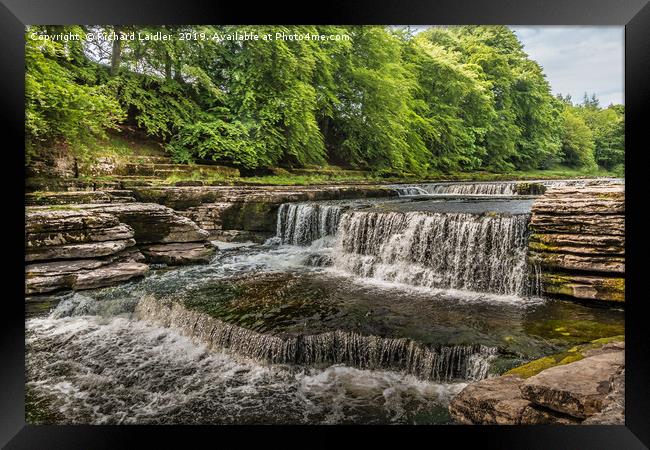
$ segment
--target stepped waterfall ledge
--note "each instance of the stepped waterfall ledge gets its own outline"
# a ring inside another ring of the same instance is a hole
[[[363,335],[339,330],[315,335],[286,336],[260,333],[239,326],[226,323],[202,313],[186,309],[177,303],[166,304],[151,298],[145,298],[138,304],[136,312],[140,317],[179,329],[185,334],[199,339],[216,349],[228,349],[237,354],[277,364],[321,365],[342,364],[365,369],[386,369],[401,370],[427,380],[445,381],[462,380],[479,380],[487,376],[490,361],[498,349],[479,345],[463,345],[435,347],[422,345],[409,339],[394,339]]]
[[[532,287],[529,282],[529,272],[526,259],[528,215],[482,215],[451,213],[441,213],[397,212],[383,213],[354,211],[343,215],[339,229],[334,260],[334,266],[365,277],[431,288],[445,288],[513,295],[529,294]]]
[[[276,236],[283,244],[306,245],[318,239],[335,234],[339,223],[342,207],[338,205],[312,204],[282,204],[278,211]]]

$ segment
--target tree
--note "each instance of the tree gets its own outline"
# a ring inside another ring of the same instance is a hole
[[[595,166],[594,153],[595,146],[592,132],[581,117],[575,112],[573,106],[566,106],[562,113],[563,122],[561,139],[562,145],[562,162],[567,165],[573,167],[587,167],[591,168]]]
[[[88,76],[86,64],[78,41],[60,41],[33,39],[32,33],[40,34],[45,32],[45,27],[27,27],[25,54],[26,67],[25,82],[25,109],[26,145],[28,156],[40,147],[51,144],[58,140],[63,140],[78,151],[83,151],[90,138],[104,136],[107,129],[114,128],[124,117],[123,110],[108,88],[102,85],[88,85],[83,82],[92,78]],[[69,32],[76,33],[83,37],[85,30],[80,27],[66,27],[47,30],[51,32],[62,33]]]

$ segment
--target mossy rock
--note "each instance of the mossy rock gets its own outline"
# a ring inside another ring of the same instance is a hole
[[[621,303],[625,301],[625,279],[621,277],[591,276],[570,275],[549,273],[544,273],[542,276],[542,283],[543,289],[546,294],[571,297],[578,299],[591,299],[595,300]]]
[[[260,275],[225,281],[219,280],[187,291],[180,301],[186,308],[200,312],[221,320],[259,332],[281,332],[298,322],[322,321],[326,317],[331,316],[336,310],[335,306],[318,300],[327,296],[325,290],[302,286],[299,279],[292,276],[278,277],[271,275]]]
[[[503,375],[514,375],[525,379],[535,375],[551,367],[568,364],[583,359],[587,351],[600,348],[609,343],[624,341],[624,335],[618,335],[594,340],[587,344],[574,347],[564,352],[540,358],[505,372]]]
[[[237,230],[267,232],[275,231],[276,227],[277,213],[280,204],[264,202],[243,202],[239,203],[233,203],[232,206],[225,210],[221,217],[223,230]]]
[[[546,186],[541,183],[518,183],[515,187],[516,193],[520,195],[543,195],[546,191]]]
[[[525,327],[527,333],[560,343],[572,343],[577,344],[590,342],[597,339],[624,334],[624,324],[610,324],[588,320],[545,320],[528,323]]]

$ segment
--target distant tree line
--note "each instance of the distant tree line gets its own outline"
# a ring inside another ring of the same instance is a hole
[[[602,109],[594,96],[575,106],[570,98],[554,97],[540,65],[527,56],[515,34],[505,26],[433,27],[415,34],[407,28],[372,26],[167,26],[145,27],[113,26],[31,26],[26,33],[26,140],[28,153],[61,139],[76,149],[122,123],[132,124],[164,143],[173,158],[182,163],[204,158],[249,169],[277,166],[292,167],[326,163],[381,172],[423,174],[432,171],[514,170],[543,169],[559,164],[575,167],[622,168],[624,149],[624,108],[621,104]],[[350,35],[350,40],[329,41],[301,40],[121,40],[85,41],[86,34],[157,33],[197,33],[209,37],[237,32],[264,33]],[[34,35],[76,33],[82,40],[57,41],[34,39]]]

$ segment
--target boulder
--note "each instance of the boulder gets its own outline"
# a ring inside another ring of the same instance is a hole
[[[79,259],[100,257],[116,254],[135,244],[133,229],[127,225],[120,223],[115,216],[103,213],[73,209],[51,209],[37,210],[27,209],[25,217],[25,260],[28,262],[67,259]]]
[[[102,228],[63,230],[51,230],[43,232],[29,233],[26,236],[26,248],[34,248],[78,243],[99,242],[130,239],[134,236],[133,229],[125,224],[120,224],[113,226],[109,226]]]
[[[525,380],[521,385],[521,393],[526,400],[549,409],[578,418],[585,418],[593,415],[601,411],[605,398],[611,390],[610,378],[613,374],[621,371],[624,366],[624,353],[620,351],[614,351],[588,357],[572,363],[549,368]]]
[[[74,207],[67,207],[60,209],[56,208],[26,208],[26,217],[25,230],[26,234],[51,233],[56,233],[64,231],[85,231],[90,232],[95,229],[112,227],[120,224],[119,220],[113,215],[102,213],[99,211],[87,211]]]
[[[624,355],[625,343],[616,337],[592,341],[562,354],[548,356],[511,370],[502,376],[484,380],[468,385],[450,402],[449,411],[455,421],[466,424],[620,424],[624,424]],[[574,355],[578,358],[569,358],[564,355]],[[541,370],[532,369],[541,366]]]
[[[523,413],[530,405],[529,401],[521,397],[520,387],[524,380],[516,376],[511,375],[482,380],[471,384],[464,389],[450,402],[449,409],[451,416],[458,422],[464,424],[492,424],[506,425],[519,424]]]
[[[175,243],[154,245],[146,247],[142,247],[141,250],[147,261],[151,263],[161,263],[171,265],[175,265],[195,263],[206,263],[210,261],[214,255],[216,250],[214,246],[208,243],[197,242],[199,243],[190,242],[192,243]]]
[[[611,390],[604,400],[602,410],[588,418],[583,422],[584,424],[603,425],[625,425],[625,371],[624,369],[612,375],[609,381],[611,386]]]

